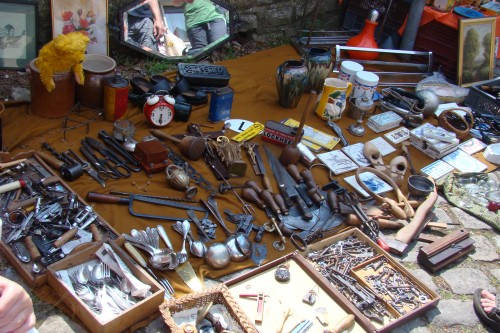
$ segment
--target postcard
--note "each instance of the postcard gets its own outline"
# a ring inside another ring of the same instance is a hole
[[[385,156],[392,153],[397,150],[394,147],[381,137],[378,137],[374,139],[369,141],[370,142],[374,144],[378,149],[382,156]]]
[[[358,165],[354,162],[346,155],[340,150],[334,150],[326,153],[318,154],[317,157],[336,175],[348,172],[357,169]]]
[[[383,180],[374,174],[370,172],[364,172],[358,175],[362,182],[372,191],[377,194],[385,193],[392,190],[392,187]],[[350,176],[344,178],[344,181],[352,187],[361,195],[365,198],[369,198],[370,196],[358,183],[354,175]]]
[[[432,163],[426,166],[421,169],[421,173],[424,175],[429,176],[436,180],[453,171],[454,167],[447,163],[442,160],[437,160]]]
[[[469,155],[461,149],[458,149],[453,152],[443,157],[442,160],[443,160],[461,172],[481,172],[487,169],[487,165],[486,165],[475,158]]]
[[[405,127],[401,127],[385,134],[384,135],[388,140],[395,144],[398,144],[410,138],[410,130]]]
[[[352,144],[342,148],[341,150],[359,166],[364,167],[371,166],[371,162],[366,158],[363,152],[364,148],[364,143],[358,142],[360,143]]]
[[[462,150],[468,154],[471,155],[481,151],[481,150],[485,149],[487,145],[483,142],[480,140],[476,138],[471,138],[471,139],[464,142],[459,145],[458,148]]]

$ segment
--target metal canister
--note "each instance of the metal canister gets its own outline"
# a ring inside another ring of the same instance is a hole
[[[105,80],[104,85],[104,120],[111,122],[114,122],[122,117],[126,113],[128,106],[128,102],[129,82],[123,77],[119,74],[115,74],[114,76]]]
[[[224,87],[216,90],[211,94],[210,106],[209,110],[208,119],[211,122],[218,122],[230,119],[231,112],[234,92],[232,88],[228,87]]]

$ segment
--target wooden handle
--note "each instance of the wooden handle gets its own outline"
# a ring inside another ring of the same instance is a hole
[[[72,228],[74,229],[71,229],[66,232],[56,240],[53,244],[54,247],[58,248],[65,244],[66,243],[74,237],[78,231],[78,229],[76,228]]]
[[[353,325],[355,321],[355,316],[352,314],[350,314],[345,317],[337,324],[332,328],[327,330],[328,333],[338,333],[342,332],[346,330]]]
[[[250,180],[246,182],[245,185],[251,188],[258,194],[261,192],[262,192],[262,187],[261,189],[255,181],[253,181]]]
[[[376,220],[378,224],[381,229],[397,229],[401,228],[405,225],[404,224],[400,222],[388,220],[386,219],[376,219]],[[356,226],[360,226],[361,222],[359,218],[354,214],[348,214],[346,222],[349,225]]]
[[[87,196],[87,200],[91,202],[112,203],[124,204],[128,204],[130,199],[128,197],[124,197],[107,194],[103,194],[95,192],[88,192]]]
[[[181,140],[177,138],[167,134],[160,130],[156,129],[152,129],[151,132],[154,136],[165,139],[167,139],[173,142],[177,143],[181,143]]]
[[[98,228],[95,224],[91,224],[89,228],[91,233],[92,233],[93,240],[96,242],[102,242],[102,236],[98,229]]]
[[[270,179],[269,178],[266,174],[262,174],[262,181],[264,189],[272,193],[273,191],[273,190]]]
[[[61,161],[54,157],[47,154],[43,152],[36,152],[36,156],[37,155],[46,163],[53,168],[59,171],[60,171],[62,166],[64,165],[64,162]]]
[[[60,181],[60,178],[57,176],[50,176],[52,177],[47,177],[41,180],[40,183],[41,185],[46,186],[53,184],[54,184]]]
[[[138,251],[134,246],[127,242],[125,242],[124,245],[125,248],[131,256],[138,264],[144,268],[148,267],[147,266],[147,263],[140,253]]]
[[[19,201],[12,201],[7,207],[7,211],[10,212],[22,207],[27,207],[35,204],[38,199],[38,197],[32,197],[30,198],[25,200]]]
[[[287,207],[286,206],[283,196],[280,194],[274,194],[273,197],[274,200],[283,214],[284,215],[288,215],[289,211]]]
[[[0,170],[2,170],[6,168],[9,168],[18,164],[26,161],[27,159],[25,158],[23,159],[21,159],[9,162],[1,163],[0,164]]]
[[[273,196],[270,192],[266,190],[262,190],[259,194],[259,196],[272,211],[277,214],[281,214],[281,211],[279,207],[274,200]]]
[[[296,147],[300,140],[302,131],[308,116],[313,110],[316,102],[317,96],[317,92],[315,91],[311,91],[301,118],[297,132],[291,145],[292,147]]]
[[[331,191],[327,193],[327,202],[330,208],[334,213],[338,213],[340,209],[339,207],[338,198],[336,193],[332,191]]]
[[[282,333],[284,326],[285,323],[288,317],[290,316],[291,312],[291,308],[289,307],[288,306],[285,310],[277,328],[276,333]]]
[[[425,218],[427,214],[433,207],[438,198],[437,189],[434,185],[434,192],[430,193],[424,202],[418,207],[412,220],[408,225],[399,230],[396,235],[395,239],[400,241],[405,244],[409,244],[420,232],[425,226]]]
[[[289,164],[286,168],[287,170],[294,179],[299,183],[303,182],[304,180],[300,173],[296,164]]]
[[[266,205],[264,201],[259,197],[257,193],[253,188],[247,187],[248,188],[244,188],[241,190],[241,194],[242,198],[249,202],[253,203],[259,206],[260,208],[265,209]]]
[[[24,238],[25,244],[32,257],[34,261],[38,261],[42,258],[41,254],[36,246],[33,242],[32,240],[32,236],[28,236]]]

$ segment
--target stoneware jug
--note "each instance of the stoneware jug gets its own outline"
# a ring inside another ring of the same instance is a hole
[[[302,60],[288,60],[278,66],[276,74],[276,82],[279,100],[280,105],[286,108],[295,108],[297,105],[305,89],[307,81],[307,68]]]
[[[332,69],[333,64],[331,50],[330,48],[309,48],[306,53],[306,64],[308,71],[308,82],[306,86],[305,92],[309,92],[313,90],[319,94],[323,86],[325,80],[328,76]]]
[[[321,94],[319,96],[315,112],[317,116],[325,120],[331,119],[335,121],[340,119],[346,107],[347,99],[351,93],[352,89],[352,83],[348,81],[348,82],[335,78],[325,78]]]

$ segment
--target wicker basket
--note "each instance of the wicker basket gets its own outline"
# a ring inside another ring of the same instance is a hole
[[[183,331],[176,323],[173,316],[178,312],[193,308],[199,308],[210,302],[223,305],[227,309],[227,313],[239,324],[244,333],[259,333],[248,317],[239,306],[238,304],[224,284],[221,284],[213,288],[200,292],[192,293],[177,299],[173,299],[160,305],[160,310],[167,326],[169,327],[172,333],[183,333]]]
[[[474,120],[472,113],[467,109],[458,107],[445,110],[439,115],[438,120],[438,125],[444,129],[451,132],[455,133],[457,138],[461,140],[465,139],[468,135],[473,124]],[[464,112],[468,114],[469,121],[457,111]]]

